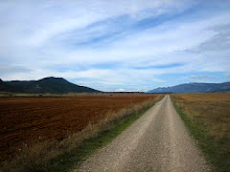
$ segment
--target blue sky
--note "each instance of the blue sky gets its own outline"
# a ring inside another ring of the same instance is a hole
[[[38,1],[20,0],[12,0],[10,1],[0,1],[0,78],[4,80],[27,80],[38,79],[49,76],[63,77],[72,82],[104,91],[147,91],[157,87],[168,86],[190,82],[221,82],[230,81],[230,0],[136,0],[116,0],[112,1],[106,0],[61,0],[42,0]]]

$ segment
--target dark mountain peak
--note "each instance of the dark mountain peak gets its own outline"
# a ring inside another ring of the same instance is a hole
[[[0,79],[0,83],[2,83],[3,82],[1,78]]]
[[[51,76],[52,77],[46,77],[39,80],[37,81],[67,81],[63,78],[59,77],[55,77]]]
[[[38,81],[39,83],[43,83],[56,84],[72,84],[65,79],[60,77],[47,77],[39,80]]]
[[[99,92],[99,91],[86,87],[77,85],[68,81],[63,78],[57,77],[47,77],[42,79],[35,81],[37,80],[29,81],[10,81],[4,82],[0,85],[4,85],[4,87],[2,86],[0,87],[0,91],[8,92],[27,93],[53,93],[58,94],[69,93],[88,92]]]

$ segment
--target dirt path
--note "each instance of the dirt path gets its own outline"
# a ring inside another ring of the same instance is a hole
[[[111,172],[147,172],[151,171],[160,172],[158,171],[167,172],[203,172],[210,171],[208,166],[200,151],[197,148],[193,140],[189,135],[182,121],[175,110],[169,96],[165,96],[164,98],[149,110],[131,126],[114,140],[114,141],[94,154],[82,164],[80,168],[75,170],[74,172],[104,172],[102,171]]]

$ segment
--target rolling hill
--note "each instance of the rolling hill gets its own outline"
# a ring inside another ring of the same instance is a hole
[[[77,85],[69,82],[63,78],[48,77],[39,80],[27,81],[2,81],[0,78],[0,92],[4,92],[21,93],[42,93],[40,94],[49,93],[56,94],[75,93],[80,93],[87,92],[85,93],[99,92],[98,90],[94,90],[94,89],[82,86]]]
[[[230,82],[226,82],[224,83],[190,83],[182,84],[170,87],[161,87],[148,91],[148,93],[204,93],[221,92],[230,92]]]

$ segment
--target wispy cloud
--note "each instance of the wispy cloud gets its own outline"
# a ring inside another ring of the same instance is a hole
[[[171,64],[157,65],[153,65],[139,66],[134,67],[134,69],[160,69],[175,68],[180,66],[184,66],[184,64],[177,63],[173,63]]]
[[[178,79],[189,73],[189,76],[206,76],[207,72],[221,74],[226,76],[230,73],[229,48],[229,32],[230,24],[229,20],[230,14],[229,10],[230,1],[221,2],[213,0],[209,2],[188,0],[184,1],[177,0],[135,1],[130,0],[124,1],[89,0],[81,1],[43,1],[34,2],[26,0],[20,1],[0,1],[0,15],[5,18],[0,21],[0,34],[1,38],[0,45],[0,77],[5,80],[16,79],[38,79],[47,76],[59,76],[64,77],[76,83],[93,87],[100,90],[111,91],[123,89],[132,91],[136,90],[145,91],[161,84],[172,85],[180,81]],[[173,80],[163,76],[167,75],[171,77],[171,74],[181,75]],[[184,82],[190,81],[190,77],[184,77]],[[203,78],[197,78],[202,81],[208,78]],[[229,78],[221,77],[223,81]]]
[[[206,75],[192,75],[188,77],[191,79],[203,80],[206,79],[215,79],[215,77]]]

